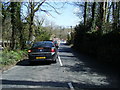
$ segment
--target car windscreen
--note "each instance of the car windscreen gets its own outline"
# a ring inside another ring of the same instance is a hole
[[[32,48],[41,47],[53,47],[54,46],[53,43],[36,43],[34,44],[33,44]]]

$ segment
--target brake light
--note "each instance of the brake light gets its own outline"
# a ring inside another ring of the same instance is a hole
[[[33,51],[32,50],[28,50],[29,53]]]
[[[51,52],[55,52],[55,49],[51,49]]]

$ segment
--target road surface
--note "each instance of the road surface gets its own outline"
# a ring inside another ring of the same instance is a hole
[[[19,62],[18,61],[17,65],[8,70],[3,72],[2,75],[2,86],[3,90],[5,89],[3,88],[11,88],[14,90],[13,88],[41,88],[44,90],[45,90],[45,88],[53,90],[53,88],[57,90],[82,90],[92,88],[118,88],[119,86],[118,81],[118,74],[114,72],[114,73],[109,69],[107,69],[102,65],[96,63],[88,57],[77,53],[73,50],[69,46],[62,44],[59,49],[59,56],[57,62],[58,63],[42,63],[30,65],[27,59]]]

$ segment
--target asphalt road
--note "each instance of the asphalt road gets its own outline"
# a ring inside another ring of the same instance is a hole
[[[83,55],[79,54],[70,48],[70,46],[64,45],[62,44],[59,49],[59,57],[57,61],[57,63],[48,63],[46,62],[37,64],[29,65],[28,59],[18,62],[17,65],[8,70],[3,72],[2,75],[2,88],[11,88],[14,90],[13,88],[41,88],[44,90],[45,90],[45,88],[53,90],[53,88],[57,90],[80,90],[92,88],[117,88],[119,87],[118,80],[119,82],[118,75],[118,74],[113,71],[110,70],[112,69],[108,69],[103,65],[101,65],[95,62],[88,57]]]

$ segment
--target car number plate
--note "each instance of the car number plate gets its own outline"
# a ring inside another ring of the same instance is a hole
[[[46,59],[46,57],[36,57],[36,59]]]

